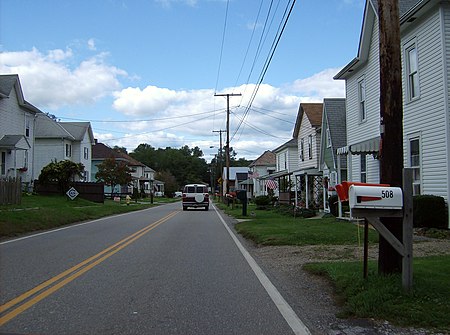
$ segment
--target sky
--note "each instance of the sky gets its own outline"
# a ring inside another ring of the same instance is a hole
[[[55,116],[62,122],[91,121],[95,138],[106,145],[125,147],[130,153],[140,144],[145,143],[157,148],[199,147],[209,162],[220,148],[220,130],[226,130],[227,99],[219,94],[237,94],[229,99],[230,146],[235,150],[238,158],[255,159],[267,150],[273,150],[291,139],[300,102],[322,102],[324,98],[345,97],[345,82],[332,80],[334,76],[357,55],[365,0],[223,0],[0,0],[0,74],[18,74],[26,100],[44,112]],[[222,145],[226,144],[226,134],[222,132]]]

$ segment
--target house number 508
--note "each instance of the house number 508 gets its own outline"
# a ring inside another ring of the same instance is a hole
[[[383,198],[393,198],[394,196],[394,192],[391,190],[383,190],[381,191],[382,197]]]

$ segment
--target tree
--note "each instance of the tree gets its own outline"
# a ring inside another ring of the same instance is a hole
[[[95,176],[98,182],[102,182],[111,187],[111,196],[113,196],[115,185],[129,185],[132,180],[131,174],[131,170],[125,162],[121,161],[116,161],[114,157],[111,157],[106,159],[98,165],[98,171]]]
[[[71,182],[75,181],[75,177],[83,177],[84,173],[84,165],[81,163],[76,163],[69,160],[64,160],[59,162],[56,160],[50,163],[43,168],[38,178],[40,184],[45,184],[55,182],[57,183],[62,194],[64,194],[69,188]]]
[[[156,174],[155,178],[160,181],[164,182],[164,188],[165,194],[169,196],[170,197],[174,192],[179,190],[179,187],[176,178],[168,171],[161,171]]]

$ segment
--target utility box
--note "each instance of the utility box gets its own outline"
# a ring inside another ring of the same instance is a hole
[[[349,205],[351,209],[359,209],[402,210],[403,206],[403,196],[402,189],[398,187],[372,186],[363,186],[351,185],[349,189]]]

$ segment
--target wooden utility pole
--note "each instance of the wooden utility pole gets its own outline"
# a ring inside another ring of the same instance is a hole
[[[220,135],[220,144],[219,153],[219,157],[220,165],[219,163],[220,171],[220,176],[222,180],[222,183],[220,183],[220,196],[223,196],[223,164],[222,145],[222,133],[227,132],[226,130],[220,130],[216,131],[213,131],[213,133],[219,133]]]
[[[227,135],[226,148],[226,174],[225,191],[225,195],[228,194],[229,190],[229,181],[230,175],[229,171],[230,165],[230,153],[229,132],[229,118],[230,114],[229,101],[230,96],[241,96],[241,94],[240,93],[236,94],[233,93],[229,94],[215,94],[215,96],[226,96],[227,98],[227,114],[226,131]]]
[[[400,26],[398,0],[378,0],[379,34],[380,85],[380,134],[381,138],[380,153],[380,182],[389,184],[398,187],[402,187],[403,151],[403,127],[402,90],[400,38]],[[380,234],[378,269],[379,273],[386,274],[401,272],[402,264],[402,257]],[[402,242],[402,218],[380,218],[383,225]]]

